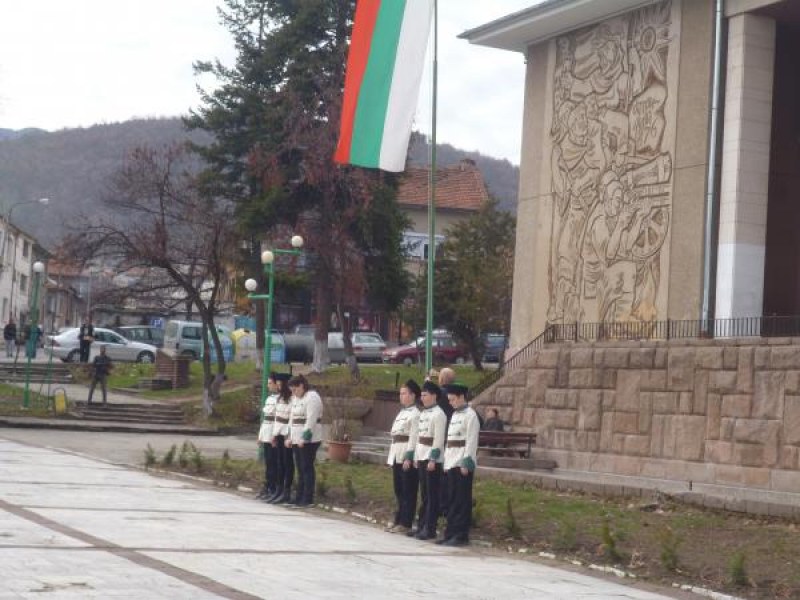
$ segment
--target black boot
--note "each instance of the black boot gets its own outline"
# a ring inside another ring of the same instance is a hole
[[[291,498],[291,496],[290,491],[285,491],[280,497],[273,502],[271,503],[276,504],[285,504],[290,502]]]
[[[280,498],[283,496],[283,492],[282,488],[277,488],[274,493],[264,498],[264,502],[272,504],[276,502]]]

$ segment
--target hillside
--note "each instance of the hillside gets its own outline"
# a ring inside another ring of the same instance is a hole
[[[50,132],[34,129],[18,131],[0,129],[0,207],[7,207],[16,203],[48,197],[51,201],[46,209],[35,204],[20,206],[13,211],[13,221],[49,246],[56,243],[69,228],[77,224],[80,215],[91,215],[103,210],[102,200],[110,176],[119,167],[128,151],[138,145],[162,146],[188,137],[179,118],[135,120],[120,123],[95,125],[91,127]],[[466,152],[444,144],[439,146],[439,165],[455,164],[464,157],[472,158],[484,174],[490,193],[497,198],[505,209],[515,211],[519,169],[507,161],[493,159],[474,152]],[[427,163],[427,146],[421,136],[415,136],[410,153],[412,164]],[[203,133],[192,133],[191,138],[199,142],[203,140]]]

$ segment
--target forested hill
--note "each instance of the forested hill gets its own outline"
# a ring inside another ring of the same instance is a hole
[[[135,146],[146,145],[160,147],[188,137],[179,118],[138,120],[51,132],[34,129],[16,131],[0,128],[0,210],[17,203],[46,197],[51,200],[47,207],[34,204],[19,206],[13,212],[13,221],[49,246],[55,244],[80,215],[90,215],[102,209],[101,200],[105,193],[110,176],[121,164],[127,152]],[[519,169],[507,161],[493,159],[474,152],[466,152],[444,144],[439,146],[439,165],[455,164],[464,157],[473,158],[482,172],[490,193],[501,201],[501,206],[515,212]],[[421,137],[416,136],[410,152],[413,164],[427,164],[427,147]],[[203,134],[195,133],[190,135],[197,142],[203,141]]]

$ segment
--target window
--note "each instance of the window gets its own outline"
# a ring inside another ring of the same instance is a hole
[[[27,292],[27,288],[28,278],[25,274],[20,274],[19,278],[19,282],[20,292],[25,293]]]
[[[200,340],[202,331],[201,327],[191,326],[187,326],[183,328],[182,337],[185,339],[193,339]]]
[[[23,243],[23,251],[22,253],[24,258],[28,258],[30,253],[30,244],[26,239]]]

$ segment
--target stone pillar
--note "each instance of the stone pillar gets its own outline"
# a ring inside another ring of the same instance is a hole
[[[716,305],[716,318],[761,316],[763,304],[765,253],[775,46],[775,20],[746,13],[729,18],[729,31],[721,187],[717,274]]]

